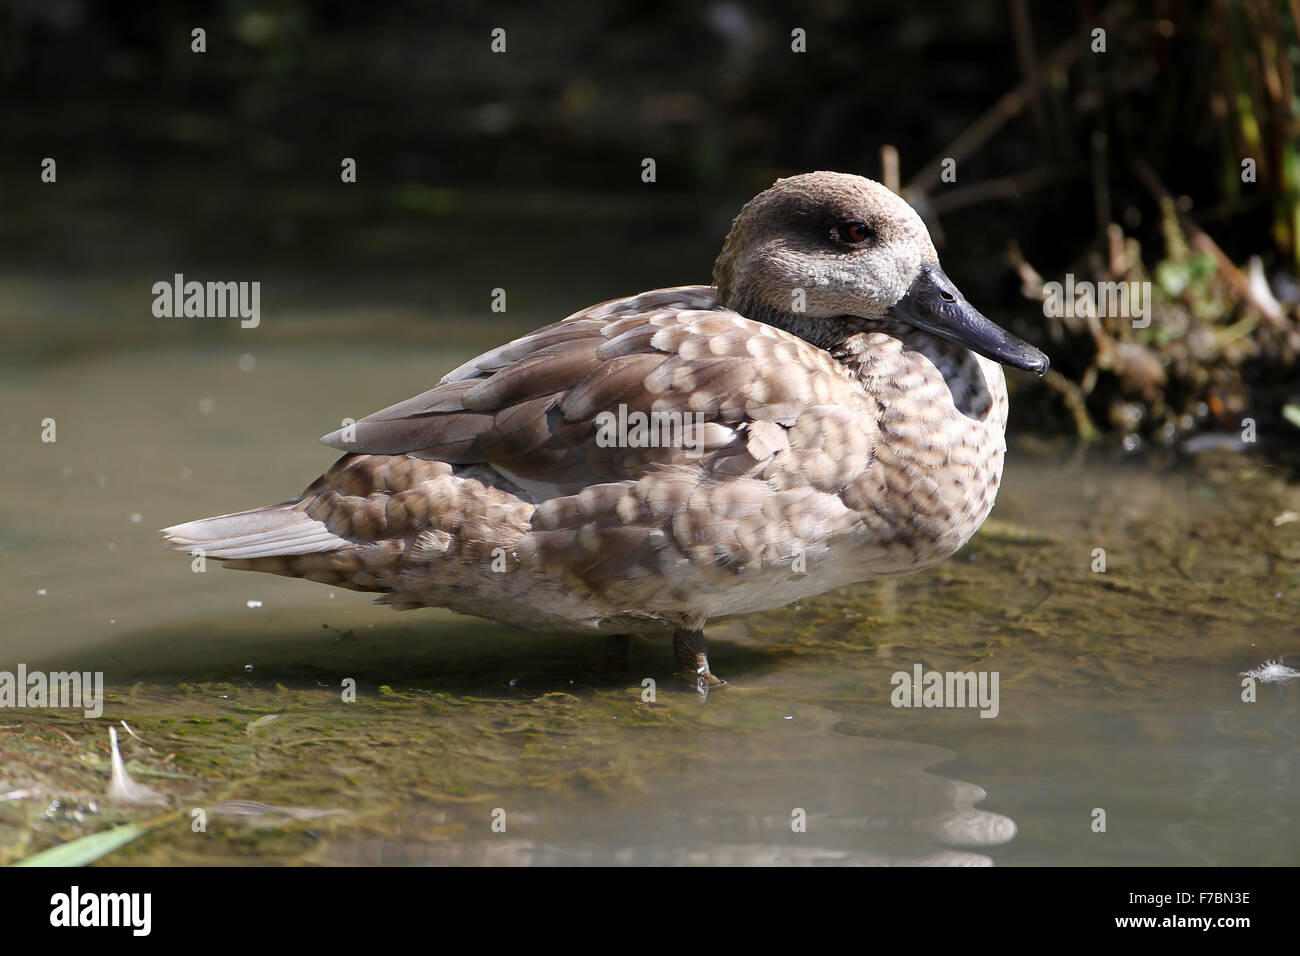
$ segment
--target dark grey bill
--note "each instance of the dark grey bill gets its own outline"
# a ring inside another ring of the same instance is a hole
[[[890,310],[894,316],[920,329],[960,344],[993,361],[1042,376],[1049,368],[1049,359],[1043,352],[998,326],[972,307],[940,267],[922,261],[920,272],[905,295]]]

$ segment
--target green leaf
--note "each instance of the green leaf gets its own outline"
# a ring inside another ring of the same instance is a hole
[[[1300,429],[1300,405],[1288,404],[1282,408],[1283,417],[1289,422]]]
[[[85,836],[64,844],[39,852],[16,863],[12,866],[72,867],[85,866],[111,853],[147,832],[150,827],[134,824],[127,824]]]

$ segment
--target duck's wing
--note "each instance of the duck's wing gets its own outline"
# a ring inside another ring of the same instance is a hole
[[[481,355],[446,375],[436,387],[323,437],[325,444],[352,453],[404,455],[462,466],[487,465],[538,500],[573,493],[592,484],[638,478],[665,466],[690,465],[697,473],[764,478],[779,488],[800,487],[836,493],[866,468],[873,451],[880,408],[862,387],[826,352],[782,330],[755,322],[719,305],[716,288],[687,285],[605,302]]]

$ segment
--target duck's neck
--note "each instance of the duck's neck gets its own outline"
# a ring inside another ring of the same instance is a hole
[[[924,391],[931,390],[935,407],[951,402],[954,409],[972,420],[993,422],[999,433],[1005,428],[1007,401],[1005,379],[1000,365],[980,356],[961,345],[936,337],[897,320],[863,321],[856,334],[847,336],[831,349],[831,355],[884,404],[904,408],[916,403]]]
[[[722,305],[748,318],[786,331],[826,351],[832,351],[848,337],[864,329],[864,321],[853,316],[827,317],[811,317],[806,314],[777,309],[765,303],[721,291],[720,297]]]
[[[889,404],[914,400],[917,381],[928,381],[946,386],[944,392],[962,414],[981,421],[993,410],[997,414],[1000,428],[1005,426],[1006,392],[1002,370],[996,363],[983,359],[959,344],[942,339],[891,318],[869,320],[854,316],[818,317],[776,309],[761,302],[722,293],[720,303],[746,317],[782,329],[826,351],[858,379],[869,383],[872,394]]]

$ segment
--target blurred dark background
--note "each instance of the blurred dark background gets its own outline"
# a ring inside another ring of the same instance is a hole
[[[1292,447],[1300,433],[1296,273],[1300,202],[1299,0],[1115,3],[967,0],[961,3],[553,2],[543,5],[307,2],[95,3],[84,0],[9,0],[0,4],[0,244],[0,329],[29,361],[52,361],[88,349],[143,347],[156,340],[239,337],[238,323],[182,325],[153,318],[149,285],[179,272],[201,279],[261,279],[267,338],[409,336],[412,342],[497,340],[607,298],[660,286],[709,281],[713,257],[738,206],[781,174],[829,168],[880,178],[904,192],[930,223],[947,270],[976,305],[1050,351],[1056,372],[1043,384],[1018,378],[1017,423],[1123,440],[1126,446],[1175,445],[1203,431],[1232,432],[1251,414],[1274,449]],[[1157,305],[1151,328],[1137,331],[1125,320],[1048,319],[1040,286],[1069,272],[1079,279],[1152,281]],[[328,311],[377,316],[375,321],[317,322]],[[490,312],[490,289],[507,288],[509,312]],[[57,185],[40,182],[42,158],[57,159]],[[357,160],[357,183],[340,182],[342,158]],[[641,182],[643,158],[656,160],[657,182]],[[955,182],[940,179],[942,159],[955,158]],[[192,52],[194,28],[206,30],[206,53]],[[1242,182],[1242,159],[1254,159],[1255,182]],[[496,27],[505,29],[505,53],[491,51]],[[792,51],[793,30],[804,30],[807,52]]]

